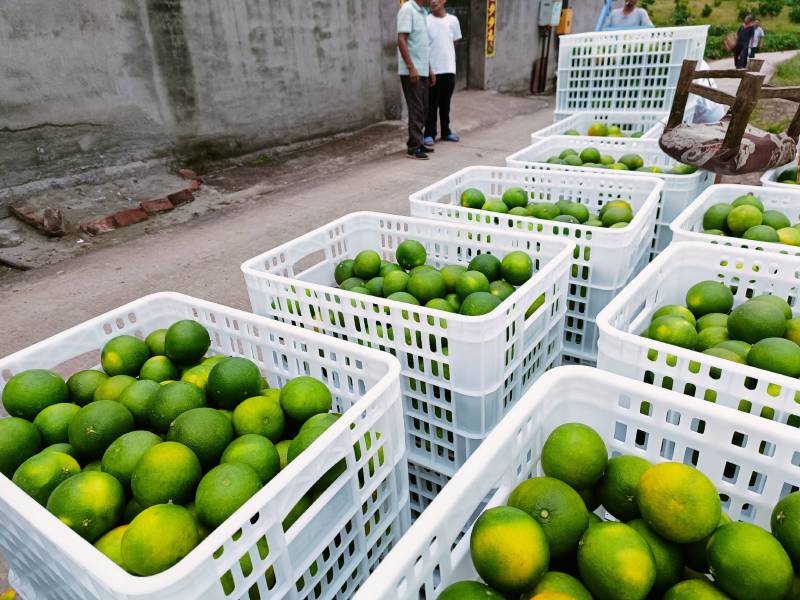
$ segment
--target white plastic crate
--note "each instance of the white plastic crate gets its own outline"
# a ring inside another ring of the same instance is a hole
[[[733,289],[735,306],[756,295],[768,293],[784,299],[795,308],[800,297],[800,263],[796,257],[728,246],[691,242],[673,244],[638,275],[597,317],[600,331],[598,367],[622,375],[742,411],[800,427],[800,406],[796,399],[800,389],[800,380],[639,336],[650,324],[653,312],[665,304],[685,304],[685,294],[693,284],[706,280],[720,281]]]
[[[605,138],[596,138],[585,136],[554,136],[535,143],[507,157],[506,163],[508,167],[531,168],[553,167],[545,161],[550,157],[559,155],[563,150],[571,148],[579,152],[587,147],[595,147],[603,154],[611,155],[616,159],[625,154],[637,154],[643,158],[646,166],[659,166],[665,171],[678,163],[660,150],[657,140],[647,139]],[[670,244],[672,237],[670,224],[703,190],[714,182],[714,173],[698,169],[695,173],[688,175],[646,173],[646,175],[663,179],[664,184],[656,220],[656,227],[652,245],[651,257],[655,256]],[[621,171],[590,167],[566,167],[562,164],[556,166],[589,173],[602,173],[613,178],[619,175]]]
[[[210,330],[212,352],[246,357],[256,362],[273,387],[301,374],[320,378],[334,394],[334,409],[345,414],[313,445],[273,479],[177,565],[161,574],[144,578],[127,574],[0,474],[0,546],[13,571],[13,580],[26,600],[149,599],[228,599],[233,598],[348,599],[409,525],[407,475],[398,364],[394,357],[230,308],[174,293],[161,293],[139,299],[0,360],[0,388],[14,374],[29,368],[48,368],[66,376],[82,368],[97,368],[100,348],[113,336],[124,334],[141,336],[181,319],[194,319]],[[281,521],[313,484],[341,458],[348,468],[285,533]],[[251,558],[252,572],[244,574],[239,561],[247,553]],[[226,574],[234,589],[226,594],[219,580]],[[257,543],[266,540],[267,556],[261,556]],[[373,436],[371,447],[364,442],[367,434]],[[360,457],[355,458],[354,445],[359,445]]]
[[[561,135],[570,130],[576,130],[581,135],[587,135],[588,128],[594,123],[599,122],[618,126],[627,137],[638,131],[643,139],[652,137],[651,132],[658,132],[659,137],[669,114],[665,112],[643,111],[615,112],[588,111],[576,113],[557,121],[549,126],[534,132],[531,136],[533,142],[555,135]]]
[[[681,68],[684,59],[699,60],[703,58],[709,26],[689,26],[585,33],[560,36],[555,113],[558,118],[583,111],[670,111]]]
[[[800,189],[800,187],[796,184],[783,183],[777,181],[778,176],[784,171],[790,169],[797,168],[797,160],[779,167],[766,171],[762,176],[760,180],[762,186],[779,188],[783,190]]]
[[[466,168],[410,196],[410,209],[413,216],[478,224],[519,231],[566,237],[576,244],[572,259],[564,335],[564,353],[583,360],[596,360],[597,332],[595,320],[598,313],[647,262],[663,183],[659,178],[623,175],[611,178],[601,174],[587,173],[578,178],[568,168],[519,169],[479,166]],[[498,198],[510,187],[522,187],[534,202],[556,202],[563,199],[575,201],[587,206],[591,212],[597,213],[602,205],[610,200],[623,199],[633,206],[635,217],[628,227],[618,229],[608,229],[493,213],[459,206],[461,193],[468,188],[478,188],[489,198]]]
[[[728,236],[703,234],[703,217],[708,208],[719,203],[729,203],[740,196],[751,193],[762,201],[766,210],[778,210],[784,213],[793,224],[800,222],[800,186],[789,186],[797,189],[780,189],[773,187],[751,186],[725,184],[709,186],[672,224],[673,242],[701,242],[761,250],[800,257],[800,247],[779,243],[763,242]]]
[[[391,352],[400,359],[402,389],[410,459],[417,464],[448,476],[454,473],[534,380],[561,355],[569,264],[574,244],[564,239],[376,213],[353,213],[245,262],[242,267],[254,312]],[[335,265],[365,249],[373,249],[392,262],[397,245],[408,239],[419,240],[427,249],[429,263],[438,267],[449,263],[466,264],[477,254],[490,251],[500,257],[513,250],[526,251],[534,260],[534,276],[490,314],[475,317],[452,314],[333,288]],[[544,304],[528,318],[525,311],[544,294]]]
[[[695,466],[713,481],[723,501],[723,508],[732,519],[753,522],[768,529],[772,507],[780,498],[800,487],[800,473],[796,466],[796,430],[745,415],[587,367],[562,367],[545,374],[486,440],[356,594],[354,600],[434,600],[445,587],[460,580],[480,580],[469,556],[469,539],[473,523],[484,509],[503,504],[516,485],[532,476],[541,475],[540,454],[547,437],[558,425],[578,421],[594,428],[605,441],[611,455],[630,454],[655,462],[674,461]]]

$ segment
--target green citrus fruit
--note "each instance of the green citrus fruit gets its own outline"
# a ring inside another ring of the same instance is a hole
[[[636,456],[624,455],[611,458],[608,462],[604,475],[598,482],[595,489],[599,500],[608,513],[622,521],[629,521],[639,517],[640,513],[636,500],[636,491],[641,476],[652,467],[651,463],[644,459]]]
[[[504,280],[499,280],[491,283],[489,293],[493,295],[502,301],[511,296],[515,291],[514,286]]]
[[[560,209],[562,214],[573,216],[578,222],[583,223],[589,220],[590,216],[588,208],[584,205],[577,202],[569,202],[567,205]]]
[[[737,522],[724,525],[715,531],[708,544],[707,553],[710,571],[718,585],[736,600],[754,599],[765,600],[780,600],[785,598],[793,586],[794,572],[790,558],[777,539],[761,528],[749,523]]]
[[[159,329],[154,331],[153,331],[144,339],[150,351],[151,355],[166,355],[166,339],[167,329]]]
[[[461,206],[476,209],[481,209],[486,200],[485,195],[480,190],[473,188],[468,188],[461,193],[460,200]]]
[[[196,455],[186,446],[177,442],[167,441],[158,444],[148,449],[136,464],[131,477],[131,487],[134,497],[143,508],[163,503],[185,504],[190,501],[202,474],[201,464]]]
[[[151,576],[165,571],[185,557],[199,542],[197,528],[191,514],[185,507],[168,504],[163,504],[150,507],[144,510],[130,523],[121,540],[121,553],[125,566],[136,575]]]
[[[737,340],[729,340],[718,344],[717,348],[733,352],[739,356],[742,360],[743,364],[746,363],[746,358],[752,345],[745,342]]]
[[[83,406],[93,401],[95,392],[98,386],[109,378],[107,374],[97,370],[84,370],[75,373],[66,381],[69,392],[69,398],[72,403]]]
[[[425,304],[425,307],[428,308],[439,310],[447,312],[455,312],[453,306],[446,300],[442,298],[436,298],[429,301]]]
[[[141,380],[151,380],[159,383],[168,380],[174,381],[180,377],[180,372],[166,356],[153,356],[146,361],[142,367],[139,375]]]
[[[500,506],[485,511],[475,522],[470,536],[470,551],[473,564],[479,575],[494,589],[506,594],[520,594],[534,587],[548,570],[550,554],[546,536],[541,526],[527,513],[517,508]]]
[[[788,302],[782,298],[769,294],[764,294],[753,297],[750,301],[761,301],[770,303],[783,311],[786,319],[792,319],[793,316],[792,309]]]
[[[117,479],[106,473],[95,471],[83,471],[63,481],[52,491],[47,502],[47,510],[89,542],[93,542],[120,522],[125,505],[125,494],[122,486]]]
[[[704,228],[703,233],[708,235],[723,236],[727,235],[724,230],[716,229],[705,229]]]
[[[215,364],[209,374],[206,392],[210,402],[221,408],[233,409],[241,402],[248,398],[259,395],[262,383],[261,374],[255,363],[248,359],[241,357],[229,357]]]
[[[800,346],[789,340],[782,338],[765,338],[753,344],[747,356],[747,363],[752,366],[795,378],[800,377]]]
[[[15,484],[40,504],[45,506],[52,491],[62,482],[80,472],[80,467],[78,463],[73,457],[61,452],[50,451],[37,454],[29,458],[20,465],[14,473],[12,480]]]
[[[92,459],[99,459],[111,443],[123,434],[133,430],[135,424],[133,417],[128,409],[118,402],[108,401],[95,401],[81,408],[73,417],[68,426],[68,436],[69,442],[80,456]]]
[[[346,280],[340,285],[341,289],[348,291],[352,291],[356,288],[362,288],[366,284],[361,278],[353,277]]]
[[[204,469],[210,468],[219,462],[223,452],[233,438],[234,432],[230,420],[217,409],[204,407],[189,410],[181,414],[171,423],[167,436],[167,440],[181,443],[194,452]]]
[[[702,220],[704,230],[718,230],[725,231],[727,228],[727,218],[732,209],[732,207],[728,204],[720,203],[712,206],[704,212],[703,221]]]
[[[304,422],[314,415],[329,412],[332,407],[332,395],[327,386],[315,378],[306,376],[299,376],[288,381],[280,391],[279,401],[284,413],[294,422],[299,424]]]
[[[200,361],[208,350],[210,346],[210,336],[206,328],[198,322],[191,320],[181,320],[170,326],[165,337],[165,349],[166,355],[173,363],[181,365],[191,365]]]
[[[490,283],[486,275],[478,271],[465,271],[458,279],[456,283],[456,292],[462,303],[466,297],[475,292],[489,292],[490,287]]]
[[[578,551],[578,567],[582,581],[594,596],[600,599],[643,600],[651,590],[656,578],[656,568],[652,553],[648,545],[641,535],[628,525],[616,522],[597,523],[588,528],[581,539]]]
[[[580,224],[578,220],[572,215],[561,214],[553,219],[553,221],[565,223],[576,224]]]
[[[408,274],[403,271],[396,271],[385,275],[383,282],[382,293],[384,297],[388,297],[395,293],[406,291],[410,277]]]
[[[93,401],[117,401],[126,389],[137,381],[135,378],[128,375],[118,375],[106,379],[99,384],[94,392]]]
[[[590,427],[577,423],[569,423],[558,426],[548,437],[543,447],[541,455],[542,468],[545,474],[560,480],[577,489],[587,488],[594,485],[604,474],[608,459],[608,454],[602,438]]]
[[[704,351],[710,348],[717,346],[721,343],[729,340],[729,335],[726,327],[706,327],[698,334],[695,349],[699,351]]]
[[[220,525],[257,492],[262,487],[261,480],[255,470],[246,464],[235,462],[222,464],[212,469],[203,477],[198,486],[195,498],[195,503],[198,514],[203,523],[213,529]]]
[[[437,597],[437,600],[506,600],[504,596],[482,583],[475,581],[460,581],[450,585],[441,591]]]
[[[528,195],[521,187],[512,187],[505,190],[502,196],[502,200],[510,210],[516,207],[526,207],[528,203]]]
[[[388,301],[389,300],[419,306],[420,304],[418,300],[413,296],[406,292],[396,292],[386,297]]]
[[[415,297],[421,304],[425,304],[431,300],[437,298],[442,298],[446,293],[446,285],[443,276],[437,271],[432,269],[417,272],[411,275],[408,281],[406,291]]]
[[[535,218],[546,220],[551,220],[560,215],[560,209],[555,204],[544,202],[534,204],[531,210],[531,216]]]
[[[793,227],[785,227],[777,230],[778,240],[780,243],[793,246],[800,246],[800,231],[799,231]]]
[[[731,600],[729,596],[715,587],[712,583],[705,579],[688,579],[677,584],[668,590],[662,600]]]
[[[765,225],[759,225],[748,228],[742,235],[742,238],[755,241],[768,242],[775,243],[779,241],[777,233],[774,229]]]
[[[440,271],[445,283],[446,289],[448,293],[455,293],[456,285],[458,279],[462,273],[466,272],[466,267],[459,265],[445,265]],[[400,292],[405,290],[396,290]]]
[[[569,148],[564,150],[559,154],[559,158],[563,159],[571,155],[577,156],[579,154],[573,149]]]
[[[483,205],[482,210],[504,214],[509,212],[507,205],[501,200],[489,200]]]
[[[756,207],[760,212],[764,212],[764,206],[760,199],[752,194],[748,193],[737,198],[730,204],[734,208],[742,206],[749,206]]]
[[[611,207],[603,213],[601,221],[604,227],[611,227],[620,223],[630,223],[633,219],[634,215],[630,209],[618,207]]]
[[[486,253],[488,254],[479,254],[471,260],[466,270],[468,271],[476,272],[475,271],[483,273],[490,282],[501,279],[501,261],[496,256]]]
[[[180,381],[186,382],[194,385],[204,392],[206,389],[210,372],[214,365],[201,364],[190,368],[184,371],[180,378]]]
[[[377,276],[379,274],[381,266],[381,259],[379,254],[373,250],[365,250],[356,254],[353,267],[353,272],[355,276],[365,281]]]
[[[686,305],[691,312],[698,318],[710,313],[729,313],[733,305],[733,295],[730,289],[725,285],[721,283],[713,281],[702,281],[689,288],[686,295]]]
[[[601,158],[601,152],[592,146],[581,151],[580,156],[582,162],[587,163],[599,163]]]
[[[698,573],[708,573],[708,567],[706,549],[712,533],[708,536],[699,541],[689,544],[683,546],[685,552],[686,564],[688,568],[693,570]],[[732,522],[729,516],[723,511],[718,522],[717,529],[724,525]]]
[[[601,122],[593,122],[589,127],[587,131],[587,136],[595,136],[604,137],[608,136],[609,131],[608,124]]]
[[[766,338],[783,337],[786,327],[786,320],[783,310],[771,303],[763,301],[748,301],[736,308],[730,313],[727,324],[731,339],[740,340],[752,344]]]
[[[126,505],[123,515],[123,519],[122,519],[124,523],[130,523],[144,508],[137,502],[135,498],[131,498]]]
[[[146,360],[150,357],[150,350],[145,342],[133,336],[127,335],[122,335],[113,338],[106,343],[101,352],[101,363],[104,370],[109,376],[122,375],[137,376]]]
[[[644,160],[639,155],[633,154],[628,154],[621,156],[618,160],[618,162],[625,165],[629,170],[637,170],[644,166]]]
[[[283,440],[274,445],[278,452],[280,463],[280,470],[284,469],[288,463],[288,451],[292,441],[292,439],[286,439],[288,440]]]
[[[277,448],[269,439],[257,434],[245,434],[232,441],[225,449],[221,456],[220,463],[227,463],[236,462],[248,465],[257,473],[262,483],[265,484],[273,478],[281,469],[281,457]],[[287,451],[290,442],[288,441],[284,446]]]
[[[656,568],[656,576],[653,589],[663,591],[682,580],[685,566],[684,550],[680,545],[667,541],[652,531],[642,519],[636,519],[626,523],[632,528],[643,538],[651,550]]]
[[[732,209],[726,220],[727,228],[733,235],[740,236],[744,234],[748,229],[762,224],[763,216],[759,209],[750,205],[741,205]]]
[[[413,240],[406,240],[398,245],[395,255],[397,262],[403,269],[409,270],[415,267],[420,266],[425,264],[427,259],[427,254],[425,248],[420,242]]]
[[[723,313],[708,313],[698,319],[696,327],[698,332],[701,332],[705,329],[712,327],[721,327],[726,328],[727,326],[728,315]]]
[[[108,473],[118,479],[124,487],[129,488],[132,474],[138,462],[148,450],[162,441],[158,435],[148,431],[137,430],[122,435],[112,442],[106,450],[101,460],[101,471]]]
[[[559,559],[574,554],[579,540],[589,525],[588,512],[582,499],[575,490],[562,481],[549,477],[536,477],[522,482],[510,493],[506,505],[524,510],[541,525],[546,537],[552,559]]]
[[[121,540],[129,525],[120,525],[101,536],[94,544],[95,548],[119,566],[126,570],[121,553]]]
[[[341,286],[342,282],[354,276],[354,260],[350,259],[345,259],[337,264],[334,271],[334,277],[337,284]]]
[[[655,319],[650,325],[647,331],[647,337],[653,340],[685,348],[692,349],[696,346],[697,340],[697,333],[694,327],[686,320],[680,317],[668,315]]]
[[[533,264],[531,258],[527,253],[520,251],[512,251],[505,256],[501,263],[501,272],[503,279],[513,286],[520,286],[527,282],[531,277],[533,273]]]
[[[545,592],[553,592],[565,594],[572,600],[594,600],[591,594],[586,588],[578,579],[568,574],[556,571],[548,571],[535,587],[528,595],[523,595],[522,600],[526,600],[535,598],[537,594],[541,594]]]
[[[50,445],[58,443],[65,443],[69,440],[67,430],[70,421],[80,409],[81,407],[75,404],[65,403],[59,403],[47,407],[40,412],[33,421],[40,433],[43,445]]]
[[[165,384],[161,387],[149,409],[149,421],[155,432],[165,434],[174,420],[183,413],[189,410],[205,406],[205,398],[201,390],[192,384],[180,381],[173,381]]]
[[[784,548],[795,565],[800,565],[800,492],[794,492],[781,499],[774,507],[771,516],[771,531]]]
[[[148,427],[150,423],[149,418],[150,409],[162,387],[158,382],[147,380],[136,381],[124,389],[117,400],[130,411],[134,418],[137,427]]]
[[[378,297],[382,297],[383,295],[382,288],[383,290],[383,277],[378,276],[373,278],[366,282],[364,287],[367,289],[370,295]]]
[[[720,520],[721,508],[719,497],[714,486],[708,478],[698,470],[680,463],[666,462],[654,466],[641,476],[636,493],[636,500],[645,522],[658,534],[669,541],[686,544],[698,541],[708,536],[717,526]]]
[[[386,261],[382,261],[382,265],[379,274],[380,277],[384,277],[392,272],[402,271],[402,268],[397,264]]]
[[[19,373],[13,376],[4,387],[2,395],[3,406],[9,415],[33,421],[40,411],[49,406],[56,404],[69,402],[67,385],[61,377],[50,371],[42,369],[31,369]]]
[[[791,227],[791,222],[785,214],[776,210],[763,210],[763,224],[770,227],[775,230]]]
[[[501,300],[496,296],[488,292],[475,292],[465,297],[460,308],[460,314],[468,316],[478,316],[487,314],[495,309],[501,304]]]
[[[735,351],[717,346],[703,350],[703,353],[710,356],[713,356],[727,360],[740,364],[747,364],[746,359],[741,356],[740,354]],[[721,373],[719,369],[713,368],[711,370],[715,377],[719,376]]]
[[[68,443],[56,443],[58,444],[53,444],[41,450],[42,453],[47,452],[61,452],[73,457],[73,458],[77,458],[77,453],[72,446]]]
[[[654,312],[652,316],[651,321],[663,316],[676,316],[684,319],[695,326],[697,322],[692,312],[684,306],[675,304],[669,304],[661,307]]]
[[[247,399],[236,407],[233,414],[233,426],[237,436],[248,434],[256,434],[261,435],[276,443],[282,438],[286,425],[286,417],[280,403],[280,390],[269,390],[262,395]]]

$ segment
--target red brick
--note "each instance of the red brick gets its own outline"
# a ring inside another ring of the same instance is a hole
[[[191,202],[194,200],[194,196],[191,190],[185,189],[174,193],[167,196],[168,200],[176,207],[183,204]]]
[[[191,181],[188,188],[187,189],[192,192],[196,192],[197,191],[201,188],[201,180],[196,179]]]
[[[35,228],[46,235],[52,237],[57,237],[65,235],[66,231],[66,223],[63,214],[59,208],[46,207],[40,216],[34,208],[26,204],[16,203],[9,206],[9,210],[19,219]]]
[[[114,222],[117,227],[125,227],[147,220],[148,216],[146,212],[140,208],[135,208],[117,212],[112,215]]]
[[[16,204],[10,204],[8,208],[12,214],[24,222],[37,228],[41,228],[43,224],[41,217],[38,216],[33,208],[24,204],[14,203]]]
[[[143,201],[140,204],[140,208],[150,215],[172,210],[175,208],[168,198],[160,198],[151,200]]]
[[[80,225],[80,230],[90,235],[97,235],[111,231],[115,229],[115,223],[112,216],[105,216],[84,223]]]
[[[178,171],[178,175],[184,179],[188,179],[195,180],[199,179],[199,175],[195,171],[188,169],[182,169]]]

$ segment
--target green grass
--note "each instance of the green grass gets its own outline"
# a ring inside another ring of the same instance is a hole
[[[777,67],[776,72],[771,81],[771,85],[780,86],[795,86],[800,85],[800,55],[798,55],[782,63]]]
[[[738,28],[740,23],[738,15],[740,6],[757,6],[757,0],[750,2],[743,2],[739,0],[722,0],[719,6],[714,6],[714,0],[689,0],[688,4],[692,17],[692,24],[697,25],[707,24],[729,28]],[[790,22],[788,17],[789,7],[788,2],[778,16],[762,16],[754,13],[756,17],[760,19],[767,34],[783,32],[800,33],[800,24]],[[654,23],[658,26],[673,26],[673,15],[675,11],[675,0],[655,0],[651,6],[647,9]],[[712,9],[711,14],[705,17],[701,15],[703,8],[707,3]]]

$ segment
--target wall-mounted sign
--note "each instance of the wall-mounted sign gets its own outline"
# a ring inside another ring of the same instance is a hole
[[[487,0],[486,40],[485,55],[487,57],[495,57],[496,37],[497,0]]]

